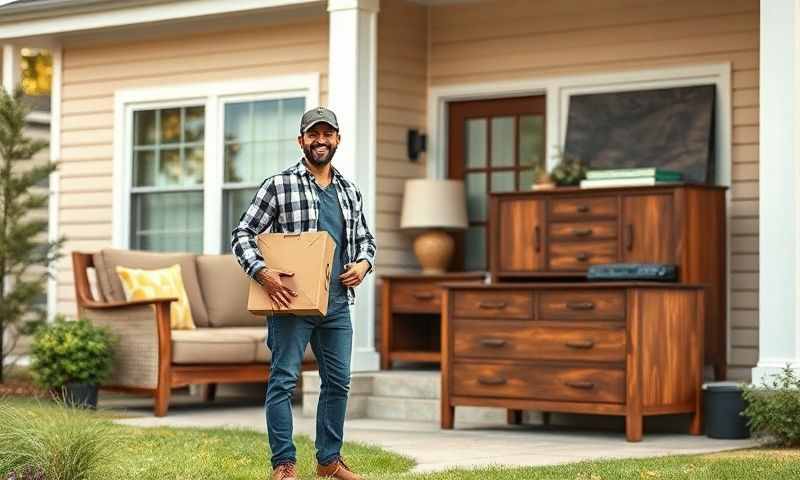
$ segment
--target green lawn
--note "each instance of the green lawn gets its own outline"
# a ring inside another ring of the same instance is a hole
[[[740,479],[800,479],[800,451],[758,449],[700,456],[677,456],[653,459],[589,462],[561,466],[507,469],[453,470],[436,474],[414,475],[407,473],[413,466],[413,460],[376,448],[347,441],[342,452],[353,467],[371,479],[445,480],[514,479],[614,480],[619,479]],[[216,429],[139,428],[113,424],[113,430],[118,441],[114,448],[113,478],[144,480],[200,480],[262,480],[268,477],[268,447],[265,434],[248,430]],[[301,478],[313,479],[313,441],[305,436],[297,436],[296,441]],[[0,399],[5,404],[45,412],[58,407],[26,400]],[[107,422],[120,415],[114,412],[101,411],[81,413],[86,422]]]

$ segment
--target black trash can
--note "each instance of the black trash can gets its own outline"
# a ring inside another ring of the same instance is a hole
[[[718,439],[740,439],[749,437],[750,433],[747,423],[747,418],[739,414],[745,409],[745,402],[742,396],[742,390],[738,383],[727,382],[703,384],[704,402],[705,433],[708,437]]]

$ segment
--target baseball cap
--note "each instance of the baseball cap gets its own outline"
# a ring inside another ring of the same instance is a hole
[[[338,131],[339,129],[337,118],[333,111],[321,106],[310,110],[309,110],[303,114],[300,127],[301,133],[305,133],[313,126],[321,122],[327,123]]]

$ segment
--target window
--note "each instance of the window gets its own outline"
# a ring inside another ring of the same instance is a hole
[[[133,151],[131,201],[131,233],[130,244],[132,249],[163,251],[186,251],[199,253],[203,251],[203,191],[205,107],[193,106],[135,111],[133,117]]]
[[[224,165],[221,251],[225,253],[229,251],[230,233],[249,204],[263,180],[296,162],[300,154],[297,138],[299,131],[299,121],[305,109],[305,98],[280,99],[224,103]]]

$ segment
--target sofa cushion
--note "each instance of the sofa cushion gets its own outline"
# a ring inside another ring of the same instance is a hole
[[[172,364],[208,364],[251,363],[255,362],[256,340],[252,335],[232,332],[216,328],[200,328],[193,330],[172,330]]]
[[[98,252],[91,255],[94,267],[96,282],[97,300],[101,302],[106,302],[112,300],[108,292],[110,292],[110,287],[108,283],[108,279],[106,270],[104,266],[102,254]]]
[[[115,268],[122,283],[127,301],[173,297],[178,299],[170,303],[170,325],[172,329],[188,330],[196,328],[192,318],[190,306],[182,279],[180,265],[176,264],[166,268],[151,270],[136,269],[119,266]]]
[[[255,358],[257,362],[271,362],[271,352],[266,346],[267,329],[263,327],[229,327],[231,328],[215,329],[239,335],[246,335],[252,338],[256,341],[256,347]],[[303,360],[306,361],[315,361],[315,357],[309,343],[305,350]]]
[[[196,259],[198,275],[201,288],[208,314],[209,325],[213,327],[256,326],[265,326],[265,319],[264,315],[253,315],[247,309],[250,280],[232,254],[223,255],[197,255]]]
[[[180,265],[182,278],[187,295],[194,323],[198,327],[205,327],[209,325],[207,312],[199,283],[195,261],[195,255],[190,253],[168,253],[115,249],[108,248],[100,251],[110,294],[110,300],[125,301],[125,296],[121,282],[116,273],[116,266],[153,270],[168,267],[176,263]]]

